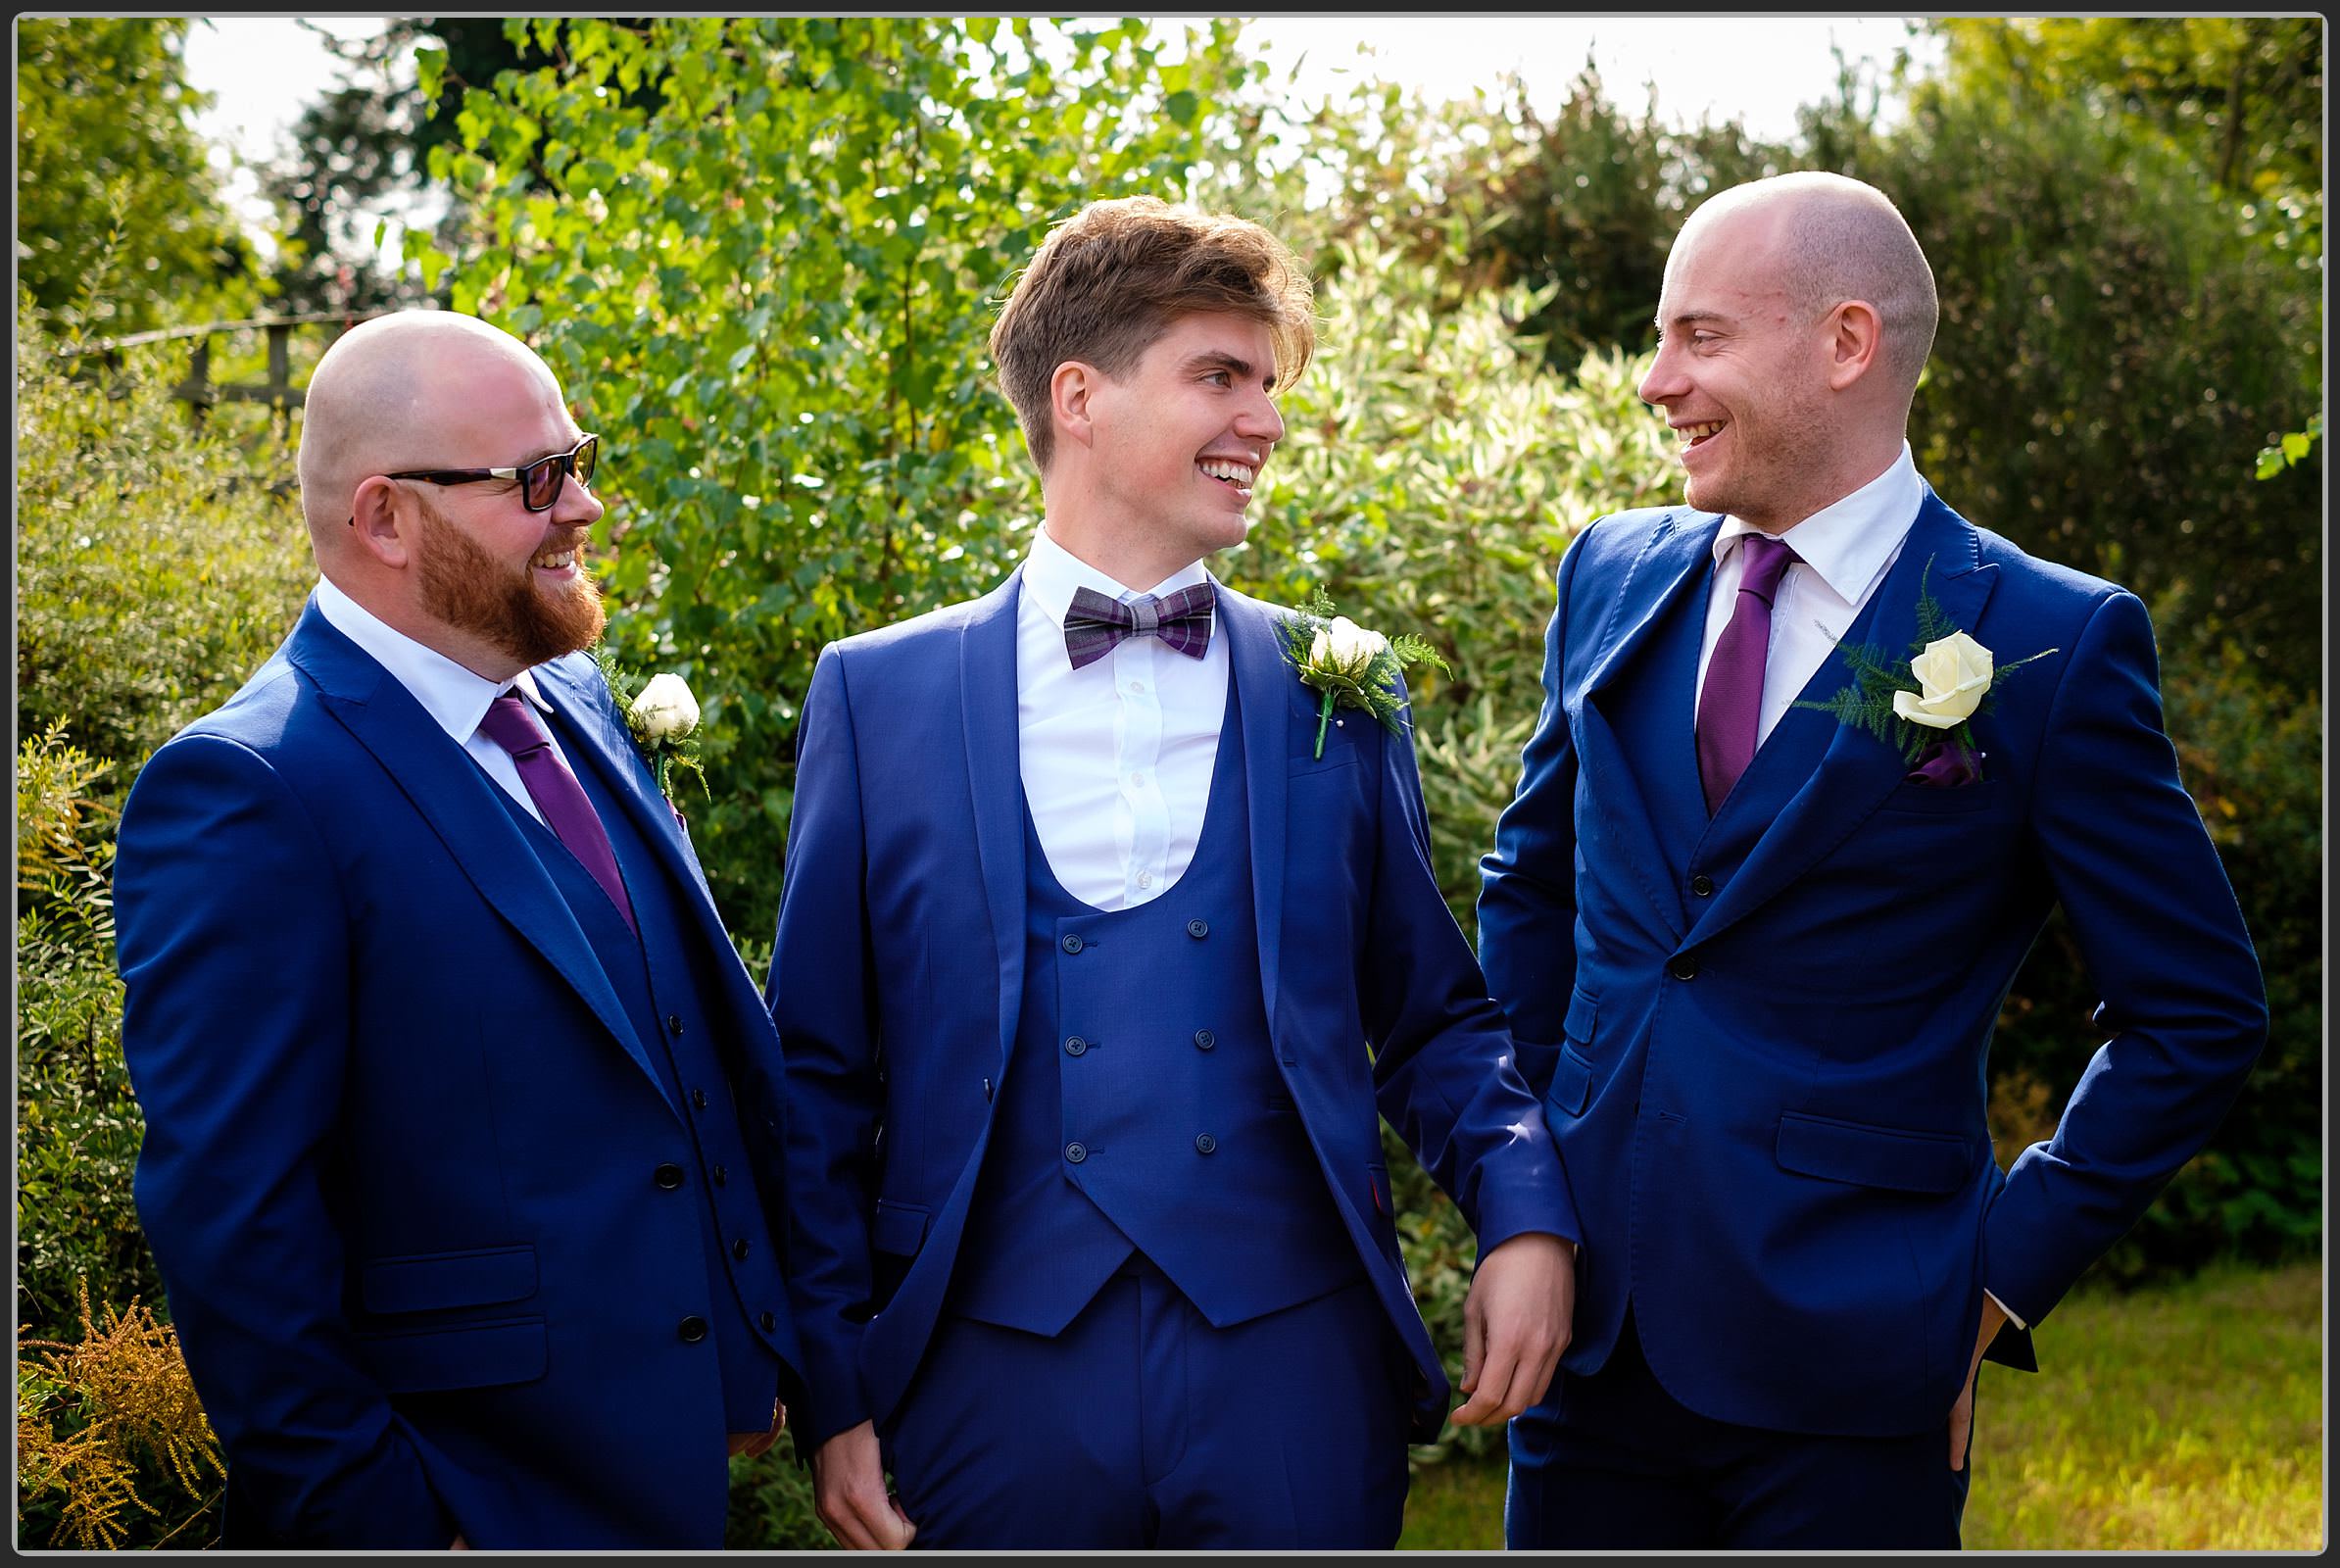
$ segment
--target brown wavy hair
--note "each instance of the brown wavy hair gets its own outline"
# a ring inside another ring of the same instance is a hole
[[[1015,282],[989,337],[1000,388],[1016,410],[1029,454],[1044,474],[1053,454],[1048,383],[1059,365],[1076,359],[1118,378],[1181,317],[1198,313],[1229,313],[1267,324],[1276,352],[1277,385],[1289,385],[1307,365],[1316,344],[1312,282],[1291,250],[1264,229],[1247,220],[1138,196],[1097,201],[1052,229]]]

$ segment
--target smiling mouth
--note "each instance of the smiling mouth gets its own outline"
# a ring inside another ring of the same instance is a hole
[[[1251,494],[1257,471],[1253,466],[1232,460],[1218,459],[1204,459],[1197,463],[1197,469],[1208,477],[1236,491],[1246,498]]]
[[[1695,449],[1722,431],[1726,421],[1711,421],[1676,426],[1676,431],[1682,439],[1685,450]]]
[[[578,564],[581,551],[578,543],[573,541],[557,547],[543,550],[531,558],[531,565],[536,569],[555,572],[567,570]]]

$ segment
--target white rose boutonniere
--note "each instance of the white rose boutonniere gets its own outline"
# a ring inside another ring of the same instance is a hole
[[[1994,683],[1994,662],[1991,653],[1962,630],[1928,643],[1923,652],[1911,661],[1911,671],[1920,683],[1919,691],[1898,690],[1893,693],[1893,710],[1898,718],[1932,729],[1951,729],[1973,715]]]
[[[595,658],[626,721],[629,734],[653,771],[657,787],[673,807],[670,773],[677,768],[690,772],[699,782],[703,794],[709,794],[699,758],[700,705],[681,676],[661,671],[644,682],[622,669],[606,648],[596,648]]]
[[[1987,710],[1992,690],[2023,665],[2059,651],[2052,648],[2001,666],[1990,651],[1967,632],[1952,625],[1929,590],[1930,560],[1921,577],[1917,636],[1911,657],[1902,664],[1877,649],[1839,643],[1853,671],[1853,681],[1826,702],[1798,701],[1792,706],[1830,712],[1842,722],[1864,728],[1926,772],[1928,782],[1973,782],[1980,779],[1980,757],[1969,720]]]
[[[1425,662],[1450,674],[1446,662],[1429,643],[1408,633],[1391,638],[1334,613],[1334,605],[1321,587],[1316,587],[1303,610],[1288,614],[1279,624],[1285,655],[1304,685],[1322,694],[1314,755],[1321,759],[1328,724],[1336,705],[1367,710],[1394,734],[1400,728],[1397,678],[1406,667]]]

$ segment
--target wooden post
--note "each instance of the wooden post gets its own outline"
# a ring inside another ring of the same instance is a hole
[[[290,323],[271,323],[267,327],[268,343],[268,383],[275,419],[281,435],[289,435],[292,398],[289,377],[289,338],[292,328]]]

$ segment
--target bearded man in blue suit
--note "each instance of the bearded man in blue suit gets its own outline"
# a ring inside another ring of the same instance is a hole
[[[781,1082],[770,1017],[721,927],[691,846],[589,657],[604,614],[580,552],[602,506],[590,490],[597,441],[576,428],[550,368],[514,337],[464,316],[414,311],[360,324],[328,348],[306,393],[300,494],[321,578],[289,639],[240,692],[163,747],[140,772],[122,817],[116,881],[125,1059],[147,1122],[134,1189],[191,1375],[227,1458],[226,1544],[335,1548],[719,1548],[731,1453],[769,1446],[799,1354],[767,1222],[780,1214]]]
[[[771,983],[790,1085],[791,1282],[808,1360],[799,1438],[812,1449],[821,1518],[846,1545],[1071,1548],[1392,1546],[1406,1494],[1406,1444],[1440,1428],[1449,1393],[1402,1271],[1377,1106],[1476,1228],[1483,1251],[1466,1312],[1465,1423],[1503,1420],[1540,1396],[1559,1352],[1574,1221],[1562,1173],[1482,975],[1434,881],[1411,743],[1351,711],[1317,736],[1317,700],[1282,657],[1276,612],[1215,582],[1201,558],[1243,541],[1254,484],[1282,431],[1272,396],[1309,358],[1309,285],[1288,250],[1255,225],[1136,198],[1097,202],[1050,233],[995,323],[993,352],[1041,477],[1047,514],[1020,568],[986,597],[825,648],[803,709],[798,781]]]
[[[1955,514],[1918,476],[1903,431],[1937,319],[1932,276],[1909,226],[1880,192],[1834,174],[1794,173],[1732,188],[1694,212],[1670,254],[1658,318],[1660,352],[1640,390],[1682,435],[1688,506],[1605,516],[1575,539],[1559,564],[1540,716],[1484,873],[1480,951],[1572,1174],[1583,1226],[1573,1340],[1549,1398],[1512,1425],[1507,1541],[1521,1548],[1947,1547],[1958,1545],[1978,1360],[2034,1368],[2029,1333],[2213,1131],[2266,1039],[2265,992],[2237,906],[2163,734],[2151,624],[2133,595],[2025,554]],[[2003,998],[2051,909],[2060,904],[2101,996],[2102,1045],[2052,1136],[2000,1172],[1985,1125],[1985,1053]]]

